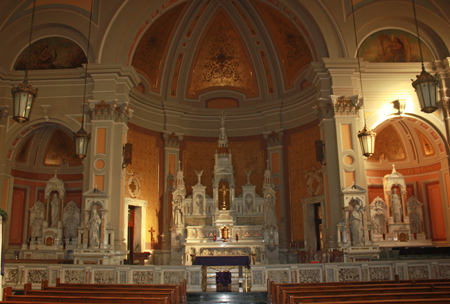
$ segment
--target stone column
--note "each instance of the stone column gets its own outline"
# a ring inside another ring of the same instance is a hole
[[[279,226],[280,235],[279,242],[280,250],[288,250],[291,232],[288,228],[290,224],[290,213],[289,206],[286,205],[285,194],[284,166],[283,151],[283,130],[275,131],[269,133],[265,133],[264,136],[267,142],[267,148],[269,163],[272,173],[272,180],[278,201],[279,198],[280,210],[280,214],[281,216]]]
[[[163,264],[169,264],[171,259],[170,255],[171,249],[170,224],[172,217],[172,196],[171,194],[174,189],[176,181],[176,173],[178,169],[179,161],[179,150],[180,143],[183,138],[183,135],[178,133],[165,132],[164,137],[164,175],[165,179],[164,184],[164,199],[163,214],[164,218],[163,225],[163,242],[162,246]]]
[[[132,116],[132,111],[128,106],[130,89],[136,86],[139,78],[133,67],[125,67],[119,64],[89,64],[89,71],[94,83],[93,92],[93,100],[89,100],[86,112],[86,131],[92,135],[89,145],[88,156],[84,161],[85,173],[84,186],[90,189],[97,188],[103,190],[109,198],[108,214],[110,223],[115,235],[114,248],[120,251],[126,251],[125,236],[127,229],[127,225],[124,221],[123,213],[129,212],[125,208],[125,181],[126,173],[122,166],[123,162],[123,146],[127,141],[128,121]]]

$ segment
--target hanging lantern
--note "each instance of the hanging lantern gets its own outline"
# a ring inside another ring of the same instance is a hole
[[[358,136],[360,143],[363,155],[368,158],[369,158],[374,154],[375,142],[376,133],[371,130],[367,130],[366,124],[362,130],[358,132]]]
[[[37,96],[38,89],[33,89],[31,85],[29,85],[26,79],[23,83],[20,83],[17,87],[13,87],[11,90],[13,101],[13,119],[19,123],[28,122],[33,104]]]
[[[75,156],[82,160],[83,159],[84,159],[87,154],[87,151],[89,142],[91,135],[86,132],[82,126],[81,128],[78,132],[73,134],[75,145],[76,154]]]
[[[426,71],[422,65],[422,70],[421,74],[417,76],[417,80],[413,81],[412,85],[415,89],[420,104],[421,110],[426,113],[432,113],[438,109],[437,90],[439,82],[438,77],[433,76]]]

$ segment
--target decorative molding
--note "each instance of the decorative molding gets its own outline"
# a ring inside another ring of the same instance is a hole
[[[331,101],[333,105],[335,114],[337,116],[351,116],[349,115],[359,116],[358,113],[359,109],[362,107],[363,103],[363,99],[358,98],[358,95],[348,96],[335,96],[331,95]]]
[[[108,101],[102,100],[100,101],[89,101],[88,104],[87,114],[89,114],[90,120],[112,120],[115,122],[121,122],[127,124],[129,119],[132,117],[133,110],[128,107],[128,102],[120,102],[120,103],[116,100]]]
[[[269,133],[265,133],[263,134],[264,138],[267,142],[269,148],[279,146],[283,146],[283,140],[284,132],[281,130],[277,131],[273,131]]]

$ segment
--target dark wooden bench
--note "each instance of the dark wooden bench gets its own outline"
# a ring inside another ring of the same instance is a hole
[[[319,303],[323,304],[343,304],[341,303],[350,304],[389,304],[393,303],[398,304],[422,304],[427,303],[425,304],[444,303],[450,303],[450,298],[430,299],[424,299],[420,298],[418,299],[406,299],[384,300],[378,300],[350,301],[341,302],[343,301],[321,302]],[[297,302],[291,301],[293,302],[289,302],[289,304],[293,303],[302,304],[301,302]]]

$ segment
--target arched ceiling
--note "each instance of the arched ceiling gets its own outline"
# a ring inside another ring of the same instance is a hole
[[[167,99],[180,102],[189,101],[194,105],[204,107],[211,105],[215,107],[240,107],[271,99],[276,99],[292,91],[298,92],[305,88],[305,76],[301,73],[317,58],[312,41],[299,18],[290,9],[278,2],[265,0],[239,1],[207,1],[182,2],[161,14],[142,32],[133,54],[131,63],[141,75],[145,89],[145,94],[166,97]],[[213,92],[220,92],[220,96],[216,96]],[[200,99],[209,101],[199,103]]]

